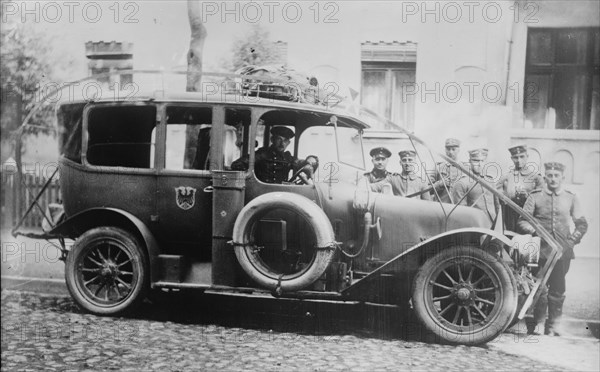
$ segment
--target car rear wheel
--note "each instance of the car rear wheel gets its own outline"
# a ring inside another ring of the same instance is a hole
[[[416,275],[413,288],[413,305],[417,316],[428,331],[433,333],[439,341],[456,344],[476,345],[490,341],[496,337],[508,327],[515,314],[517,306],[517,291],[515,281],[506,265],[501,259],[493,256],[478,248],[461,246],[448,249],[427,260]]]
[[[99,315],[116,315],[131,310],[143,300],[149,286],[149,278],[148,261],[143,247],[135,236],[125,230],[114,227],[100,227],[89,230],[77,239],[66,260],[65,273],[67,286],[74,300],[82,307],[92,313]]]

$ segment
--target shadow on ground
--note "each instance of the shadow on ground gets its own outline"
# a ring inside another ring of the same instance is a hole
[[[348,304],[329,302],[319,302],[284,299],[254,298],[183,292],[153,296],[152,302],[145,302],[134,316],[155,320],[199,324],[215,324],[223,326],[317,335],[342,334],[349,334],[386,339],[399,339],[418,341],[436,341],[422,330],[411,309],[402,311],[397,308],[360,304]]]
[[[273,332],[306,334],[318,336],[337,335],[351,335],[384,339],[395,339],[433,343],[439,343],[435,336],[422,329],[412,310],[401,311],[397,308],[360,304],[348,304],[328,302],[317,302],[288,299],[253,298],[211,294],[205,294],[195,291],[186,291],[167,293],[154,293],[150,299],[144,301],[137,310],[123,318],[187,324],[216,325]],[[61,301],[37,305],[56,309],[61,312],[84,313],[70,298],[65,297]]]

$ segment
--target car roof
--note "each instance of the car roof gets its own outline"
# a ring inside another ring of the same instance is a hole
[[[175,103],[200,103],[258,107],[293,110],[311,112],[327,115],[335,115],[339,117],[348,118],[356,122],[361,128],[366,129],[371,127],[362,120],[352,111],[357,111],[361,105],[351,103],[346,101],[339,102],[338,104],[329,106],[321,104],[316,104],[300,102],[296,102],[253,96],[249,96],[237,93],[228,93],[208,94],[201,92],[185,92],[157,91],[137,92],[132,96],[131,91],[101,91],[101,95],[95,96],[91,99],[85,99],[82,97],[60,101],[56,104],[59,107],[89,102],[100,103],[111,103],[115,102],[130,103],[140,102]]]

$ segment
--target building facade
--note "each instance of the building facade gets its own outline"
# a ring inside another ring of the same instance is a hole
[[[506,1],[477,3],[404,1],[396,3],[351,3],[340,7],[338,32],[316,41],[308,34],[306,42],[289,40],[288,53],[290,66],[304,64],[303,68],[319,76],[319,81],[340,81],[340,93],[344,95],[344,85],[360,89],[360,102],[415,133],[442,152],[445,137],[456,137],[463,141],[463,161],[469,147],[489,147],[489,161],[498,163],[505,173],[511,166],[508,146],[524,143],[530,147],[530,162],[541,171],[541,163],[548,161],[561,161],[567,165],[567,184],[587,203],[586,213],[592,225],[598,224],[600,146],[600,1]],[[583,255],[598,255],[596,243],[585,248]],[[584,242],[598,242],[598,232],[590,231]],[[319,25],[314,32],[322,34],[327,25]],[[310,56],[305,52],[310,43]]]

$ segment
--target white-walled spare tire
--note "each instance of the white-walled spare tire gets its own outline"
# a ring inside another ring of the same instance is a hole
[[[330,221],[320,207],[306,197],[291,193],[283,192],[274,192],[261,195],[254,199],[242,209],[236,220],[233,231],[233,242],[237,258],[244,271],[255,281],[260,285],[269,289],[287,292],[301,290],[314,283],[327,269],[334,255],[336,246],[334,233]],[[259,251],[255,245],[254,234],[257,224],[265,214],[276,209],[286,210],[297,214],[307,222],[312,230],[316,239],[316,245],[313,259],[307,267],[297,273],[287,274],[277,273],[261,259]]]

